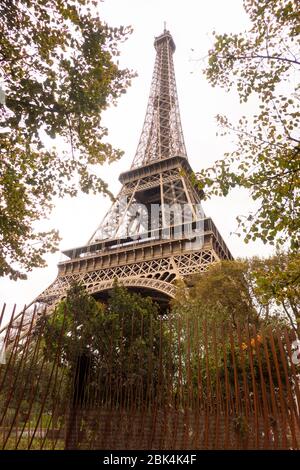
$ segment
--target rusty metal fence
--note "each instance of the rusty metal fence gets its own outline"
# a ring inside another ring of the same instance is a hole
[[[132,319],[132,325],[125,334],[123,325],[111,325],[111,329],[104,331],[100,346],[89,355],[76,350],[71,357],[66,352],[72,338],[67,334],[66,321],[61,317],[57,323],[56,313],[50,315],[34,310],[29,316],[26,310],[15,320],[15,308],[11,318],[0,334],[2,349],[0,371],[0,448],[5,449],[228,449],[300,449],[300,425],[299,414],[300,394],[299,379],[300,369],[293,332],[286,328],[273,329],[266,327],[257,331],[254,326],[235,326],[201,321],[195,316],[162,317],[146,328],[143,317]],[[54,324],[59,324],[61,329],[50,330]]]

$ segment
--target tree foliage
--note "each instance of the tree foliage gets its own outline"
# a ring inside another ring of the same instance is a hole
[[[289,321],[291,326],[300,338],[300,257],[299,253],[295,254],[279,252],[272,257],[263,260],[259,259],[255,259],[251,261],[251,267],[256,287],[255,291],[262,304],[266,305],[277,313],[285,315]]]
[[[208,271],[204,274],[192,277],[191,281],[192,285],[188,290],[183,286],[179,291],[179,293],[173,305],[173,311],[180,316],[184,311],[191,312],[204,320],[215,322],[222,328],[223,323],[228,323],[235,328],[239,324],[258,324],[259,318],[262,312],[257,303],[257,299],[254,292],[254,286],[247,260],[239,260],[237,261],[225,261],[212,265]]]
[[[44,353],[50,362],[57,355],[57,348],[60,348],[59,360],[61,366],[66,366],[69,372],[79,384],[85,382],[83,393],[84,397],[89,393],[97,394],[104,399],[101,394],[109,390],[113,393],[122,394],[122,390],[132,386],[139,386],[144,388],[148,382],[154,384],[158,381],[159,360],[161,325],[158,306],[148,297],[143,297],[139,294],[130,292],[116,283],[105,304],[98,302],[86,292],[84,286],[74,284],[68,292],[66,298],[59,303],[52,317],[45,317],[41,319],[37,334],[42,330],[45,343]],[[76,377],[84,368],[89,377],[78,381]],[[149,363],[151,367],[151,376],[149,376]]]
[[[236,329],[238,325],[252,326],[258,329],[264,326],[280,327],[288,325],[300,335],[299,325],[300,321],[300,294],[299,289],[300,269],[299,254],[279,252],[268,258],[260,258],[256,257],[234,261],[225,261],[212,265],[205,274],[194,276],[190,279],[191,286],[188,290],[184,284],[179,288],[177,296],[173,302],[172,309],[173,314],[198,316],[203,321],[213,321],[222,329],[225,323]]]
[[[277,310],[275,299],[265,291],[261,283],[261,272],[279,262],[279,258],[264,260],[255,258],[250,260],[226,261],[212,265],[206,273],[189,279],[192,287],[181,286],[177,298],[173,301],[172,313],[181,320],[181,354],[188,367],[183,372],[183,381],[192,380],[193,389],[199,391],[199,382],[201,377],[201,392],[205,400],[218,400],[218,394],[226,396],[228,387],[234,396],[237,390],[243,395],[245,381],[251,389],[253,382],[259,384],[263,379],[266,396],[270,404],[272,389],[269,378],[271,373],[275,394],[279,393],[279,380],[286,385],[284,364],[279,360],[278,371],[274,360],[270,362],[266,352],[272,346],[280,359],[280,342],[284,342],[284,336],[291,332],[288,317],[283,309]],[[262,397],[262,390],[259,385],[256,392]]]
[[[95,172],[96,166],[119,158],[123,152],[114,149],[106,142],[107,130],[101,123],[101,113],[125,91],[133,74],[126,69],[119,68],[117,60],[119,44],[131,33],[129,27],[112,28],[101,21],[97,8],[98,2],[90,0],[1,0],[0,5],[0,74],[5,92],[5,101],[1,99],[0,108],[1,156],[0,165],[0,275],[8,275],[14,279],[27,277],[23,272],[44,264],[43,253],[56,249],[59,234],[54,230],[44,233],[34,231],[34,223],[48,215],[54,197],[75,196],[79,190],[86,192],[108,192],[106,183]]]
[[[236,149],[230,153],[225,153],[224,158],[198,174],[199,185],[206,188],[206,195],[227,195],[232,188],[246,188],[258,205],[257,212],[238,217],[238,222],[245,235],[245,240],[260,238],[266,243],[289,243],[290,247],[297,250],[299,246],[300,212],[299,184],[300,180],[300,151],[299,128],[300,117],[299,108],[300,95],[299,74],[300,61],[299,52],[299,3],[295,0],[244,0],[244,6],[252,25],[248,32],[237,34],[216,34],[213,48],[209,51],[208,64],[205,73],[208,80],[213,86],[219,85],[227,90],[236,90],[242,103],[255,96],[259,106],[257,112],[251,117],[242,116],[237,124],[230,122],[229,117],[218,115],[217,119],[224,133],[233,133],[237,139]]]

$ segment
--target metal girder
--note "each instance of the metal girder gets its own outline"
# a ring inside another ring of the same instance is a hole
[[[170,257],[136,263],[88,272],[84,271],[63,276],[59,276],[39,297],[39,301],[52,304],[54,299],[63,297],[73,281],[82,282],[90,293],[97,293],[111,288],[116,278],[122,285],[130,287],[145,287],[162,292],[170,297],[174,297],[176,289],[175,280],[192,274],[206,271],[211,264],[220,260],[212,249],[204,249],[199,251]]]

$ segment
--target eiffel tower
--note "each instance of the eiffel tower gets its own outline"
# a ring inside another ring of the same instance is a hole
[[[149,295],[161,303],[167,303],[176,293],[176,280],[185,278],[193,274],[206,271],[211,264],[223,259],[233,259],[231,254],[212,220],[206,217],[201,206],[202,193],[192,181],[192,170],[188,161],[181,124],[173,61],[175,43],[169,31],[165,28],[163,34],[155,38],[156,57],[149,98],[143,127],[134,159],[131,168],[119,176],[122,187],[112,206],[93,235],[86,245],[64,251],[66,260],[58,264],[58,277],[35,301],[52,306],[63,296],[73,281],[79,281],[85,285],[89,293],[97,297],[103,296],[112,288],[115,278],[121,284],[129,288]]]

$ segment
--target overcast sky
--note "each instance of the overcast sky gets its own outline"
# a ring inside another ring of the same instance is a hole
[[[99,3],[102,19],[112,26],[131,25],[135,31],[121,48],[120,65],[132,69],[138,73],[138,77],[134,79],[131,87],[119,101],[118,106],[110,109],[102,116],[102,124],[109,128],[109,142],[116,147],[125,150],[125,156],[118,162],[99,170],[102,176],[109,184],[112,191],[116,193],[120,187],[118,180],[119,173],[128,169],[134,156],[145,114],[155,57],[155,50],[153,46],[154,37],[162,33],[164,21],[173,36],[176,46],[174,61],[182,124],[189,161],[194,171],[210,166],[214,160],[221,158],[224,152],[232,145],[231,141],[216,136],[217,128],[215,117],[218,113],[227,115],[233,120],[244,113],[235,94],[226,92],[219,88],[211,88],[202,73],[204,65],[203,59],[213,43],[212,31],[223,32],[239,32],[247,29],[249,25],[241,0],[106,0]],[[58,229],[62,238],[60,248],[64,249],[85,244],[101,221],[110,204],[109,200],[101,196],[84,196],[72,200],[67,198],[58,203],[47,225]],[[226,198],[215,198],[204,203],[204,209],[207,215],[212,217],[228,246],[235,257],[258,255],[263,256],[270,253],[271,249],[259,242],[246,245],[242,240],[232,233],[236,231],[237,225],[235,219],[237,215],[246,214],[251,208],[251,203],[248,195],[241,191],[236,191]],[[30,302],[55,279],[57,272],[56,264],[60,259],[60,253],[47,257],[48,267],[41,269],[37,269],[28,275],[28,280],[15,282],[4,279],[0,280],[0,304],[5,301],[11,306],[15,301],[19,306]]]

